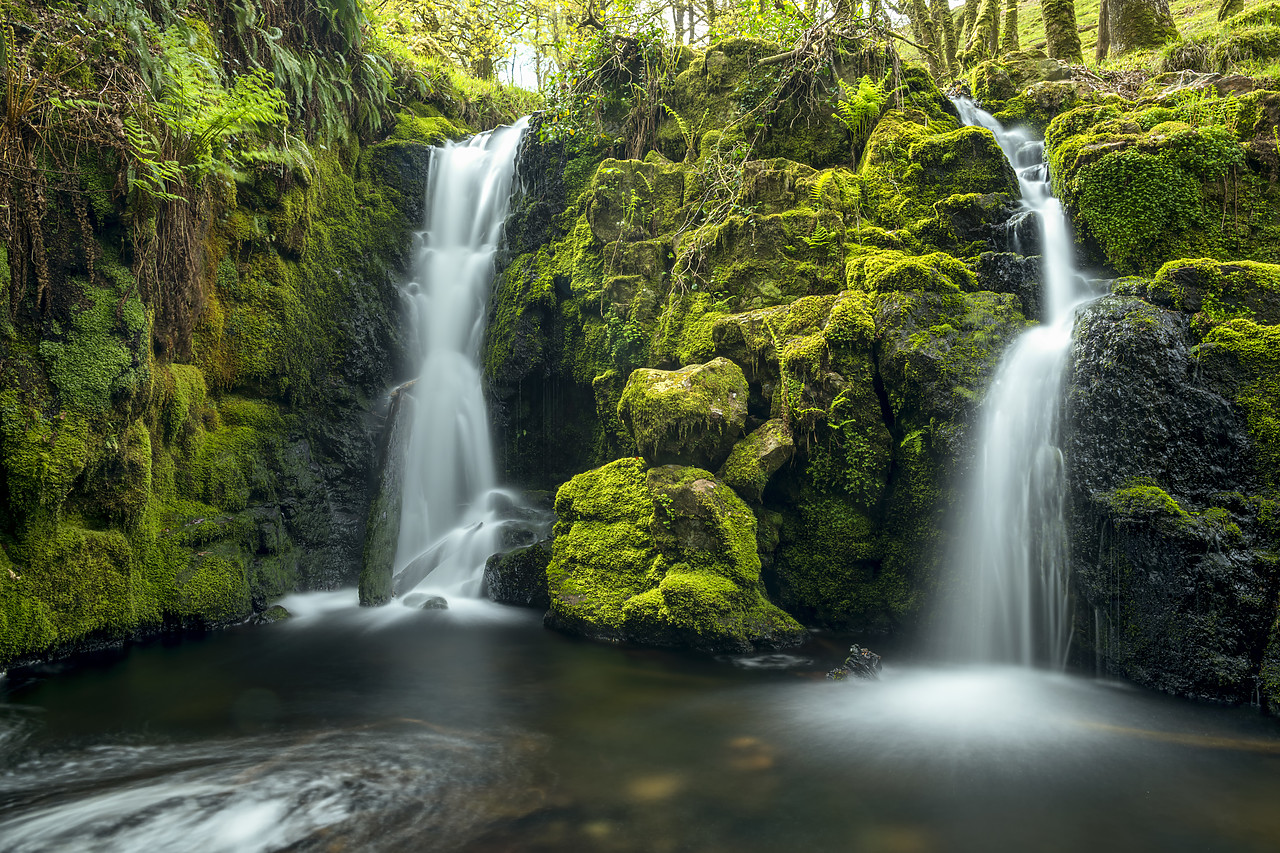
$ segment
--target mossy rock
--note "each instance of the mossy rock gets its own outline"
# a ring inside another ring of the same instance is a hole
[[[597,639],[718,652],[740,652],[798,644],[805,636],[804,628],[762,596],[755,517],[734,491],[703,469],[667,466],[647,470],[640,459],[623,459],[578,475],[561,487],[556,498],[557,527],[547,579],[551,602],[546,624],[561,630]]]
[[[743,499],[753,503],[759,503],[772,475],[793,457],[795,450],[795,444],[788,425],[782,419],[771,419],[736,444],[718,474],[718,478],[737,492]]]
[[[683,463],[716,466],[723,461],[742,432],[746,420],[749,389],[741,369],[728,359],[718,358],[704,364],[691,365],[674,371],[638,369],[630,375],[618,406],[618,415],[631,435],[640,454],[655,464]]]
[[[1209,319],[1220,320],[1233,316],[1247,316],[1265,324],[1280,323],[1280,265],[1247,261],[1222,262],[1211,259],[1180,259],[1163,265],[1146,289],[1146,297],[1156,304],[1193,314],[1204,312]]]

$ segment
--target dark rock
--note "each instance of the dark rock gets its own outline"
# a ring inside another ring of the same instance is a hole
[[[1079,664],[1175,694],[1240,701],[1252,697],[1260,656],[1275,614],[1275,560],[1258,502],[1239,493],[1256,489],[1249,434],[1241,412],[1223,395],[1221,382],[1191,353],[1188,317],[1129,297],[1106,297],[1083,311],[1068,375],[1064,428],[1069,493],[1072,584],[1076,594],[1076,651]]]
[[[850,677],[877,680],[882,669],[881,657],[868,649],[864,649],[855,644],[851,646],[849,654],[842,665],[828,672],[826,678],[835,681],[843,681]]]
[[[1028,257],[1012,252],[984,252],[979,258],[977,272],[979,289],[1018,296],[1023,314],[1029,320],[1040,320],[1042,316],[1041,298],[1042,280],[1041,260],[1038,256]]]
[[[550,601],[547,590],[546,570],[551,558],[551,540],[545,540],[505,553],[492,555],[486,563],[484,575],[485,594],[493,601],[504,604],[530,607],[544,610],[549,607]]]
[[[403,600],[403,606],[413,609],[424,610],[445,610],[449,608],[447,600],[442,596],[418,592],[407,594]]]
[[[256,614],[249,619],[250,624],[261,625],[270,624],[290,619],[292,616],[291,612],[281,605],[274,605]]]

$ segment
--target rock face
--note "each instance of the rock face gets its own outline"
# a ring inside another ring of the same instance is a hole
[[[1079,662],[1175,694],[1244,701],[1258,690],[1272,702],[1280,701],[1280,684],[1263,664],[1273,652],[1278,585],[1274,482],[1267,482],[1269,463],[1276,446],[1271,428],[1279,399],[1271,390],[1275,357],[1260,343],[1277,328],[1225,316],[1246,311],[1255,316],[1265,315],[1275,296],[1278,267],[1210,262],[1184,261],[1167,264],[1152,281],[1128,280],[1118,289],[1132,295],[1107,297],[1087,309],[1079,322],[1068,385],[1065,424],[1071,514],[1072,580],[1076,593],[1076,646]]]
[[[800,643],[806,632],[795,620],[769,602],[762,593],[755,518],[739,497],[705,470],[675,465],[646,470],[641,459],[621,459],[573,478],[560,489],[556,499],[557,533],[547,574],[551,605],[545,621],[553,628],[598,639],[722,652],[784,647]]]
[[[545,609],[551,605],[547,589],[547,568],[551,558],[553,544],[549,541],[541,541],[509,552],[493,555],[487,560],[484,573],[484,586],[488,597],[497,603]]]
[[[748,385],[741,369],[728,359],[718,358],[703,364],[690,365],[675,371],[636,369],[628,380],[618,405],[618,415],[634,439],[637,450],[652,464],[680,464],[716,467],[723,461],[741,434],[747,417]]]

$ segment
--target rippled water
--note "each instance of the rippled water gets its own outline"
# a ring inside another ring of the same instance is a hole
[[[299,616],[287,623],[231,630],[180,644],[159,642],[76,662],[14,672],[0,684],[0,850],[112,850],[819,851],[1277,850],[1280,839],[1280,725],[1252,710],[1194,705],[1119,685],[1021,669],[930,670],[890,663],[881,682],[827,683],[820,676],[840,659],[841,642],[828,637],[795,654],[713,659],[581,643],[541,629],[536,614],[478,602],[450,611],[360,610],[353,591],[302,596],[285,603]]]

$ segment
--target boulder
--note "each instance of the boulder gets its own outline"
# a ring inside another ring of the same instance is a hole
[[[771,419],[736,444],[718,474],[720,480],[731,487],[744,499],[753,503],[759,503],[772,475],[793,457],[795,446],[790,429],[783,419]]]
[[[746,421],[749,387],[742,370],[727,358],[717,358],[705,364],[695,364],[673,371],[640,368],[632,372],[618,405],[618,415],[633,439],[638,452],[651,464],[685,464],[715,467],[723,462],[742,433]]]
[[[742,499],[705,469],[668,465],[647,470],[641,459],[630,457],[578,475],[560,488],[556,501],[557,533],[546,578],[551,601],[545,624],[562,631],[601,640],[719,652],[744,652],[797,645],[807,634],[795,620],[768,601],[762,591],[755,518]]]
[[[1260,497],[1259,475],[1271,466],[1255,466],[1264,448],[1231,396],[1255,388],[1253,368],[1236,364],[1230,333],[1240,330],[1234,325],[1221,326],[1196,348],[1187,316],[1131,298],[1112,295],[1082,311],[1068,377],[1063,429],[1068,482],[1072,583],[1076,597],[1076,647],[1081,663],[1174,694],[1241,702],[1253,697],[1261,652],[1275,619],[1276,570],[1271,502]],[[1156,292],[1172,300],[1173,291],[1155,282]],[[1193,289],[1189,284],[1175,302],[1184,305]],[[1267,351],[1248,342],[1243,352]],[[1170,274],[1167,282],[1185,280],[1182,274]]]
[[[484,584],[487,596],[493,601],[504,604],[546,609],[550,604],[547,589],[547,568],[551,558],[551,540],[545,540],[504,553],[493,555],[487,560],[484,573]]]

